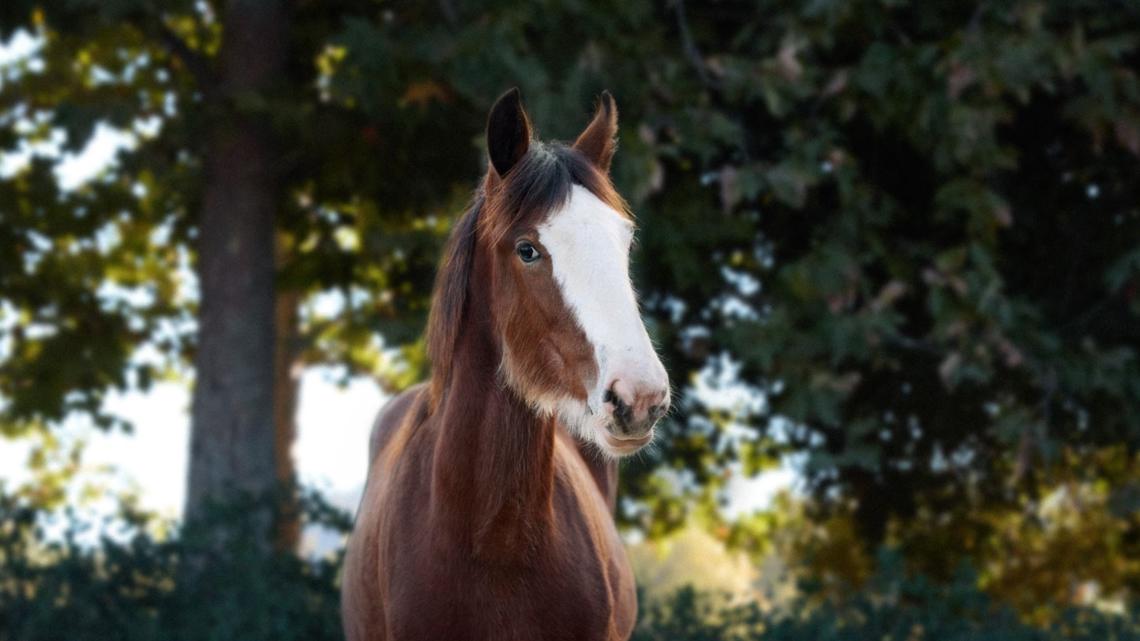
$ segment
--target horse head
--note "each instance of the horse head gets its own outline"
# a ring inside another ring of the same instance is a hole
[[[610,182],[609,167],[615,148],[618,112],[611,96],[604,92],[591,122],[572,145],[536,141],[517,89],[504,94],[491,109],[487,125],[488,171],[475,206],[457,227],[443,270],[468,274],[457,282],[446,273],[439,281],[429,329],[429,350],[434,369],[445,379],[451,345],[474,313],[488,318],[497,342],[501,380],[541,415],[555,415],[570,431],[612,457],[629,455],[652,441],[654,425],[669,409],[669,379],[643,324],[629,272],[629,255],[636,228],[628,207]],[[482,284],[480,301],[470,293]]]

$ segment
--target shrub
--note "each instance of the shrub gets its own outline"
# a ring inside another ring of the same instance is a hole
[[[341,556],[312,560],[268,548],[243,525],[250,521],[241,517],[258,511],[249,501],[214,510],[200,527],[164,541],[147,532],[147,516],[128,512],[116,519],[119,532],[99,534],[96,545],[81,543],[91,528],[78,525],[73,518],[60,538],[45,537],[43,512],[0,497],[0,635],[3,641],[34,641],[64,638],[73,641],[275,640],[340,641],[338,572]],[[301,501],[309,522],[347,532],[348,518],[312,494]],[[215,534],[220,524],[227,526],[224,546]]]
[[[921,641],[1120,641],[1140,639],[1140,617],[1134,612],[1122,616],[1089,609],[1067,609],[1050,628],[1040,628],[1022,623],[1010,607],[995,602],[977,587],[976,575],[965,565],[950,583],[938,583],[920,575],[909,575],[904,569],[900,555],[886,550],[879,555],[876,573],[862,588],[849,590],[840,597],[823,597],[818,585],[805,584],[800,598],[784,612],[764,612],[753,605],[729,606],[726,597],[683,589],[665,601],[646,608],[633,641]]]
[[[71,518],[61,536],[46,536],[44,511],[0,494],[0,641],[192,641],[325,641],[341,641],[338,576],[342,554],[312,560],[270,549],[247,526],[257,507],[248,503],[217,508],[202,526],[165,539],[151,534],[152,517],[128,510],[116,516],[91,543],[92,529]],[[1140,638],[1140,620],[1135,613],[1119,616],[1085,609],[1067,611],[1048,630],[1029,626],[977,588],[976,576],[965,568],[947,585],[905,572],[900,556],[887,551],[879,556],[877,571],[863,587],[843,592],[804,584],[800,598],[783,611],[764,611],[755,604],[733,605],[726,596],[683,588],[668,599],[645,605],[633,641],[1054,641],[1122,641]],[[347,516],[310,493],[300,502],[307,522],[345,533],[351,524]],[[217,534],[221,528],[227,533],[223,543]]]

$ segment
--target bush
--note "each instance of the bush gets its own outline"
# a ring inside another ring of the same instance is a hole
[[[148,517],[130,512],[119,516],[117,534],[100,533],[97,546],[80,543],[90,530],[69,519],[70,526],[58,540],[45,540],[43,512],[0,497],[0,639],[7,641],[55,640],[86,641],[274,640],[341,641],[337,578],[341,557],[312,560],[273,550],[259,542],[265,538],[252,536],[246,515],[259,512],[256,500],[216,509],[199,528],[163,541],[147,532]],[[347,532],[349,518],[311,494],[301,501],[309,522]],[[227,534],[223,545],[216,534],[223,523]]]
[[[159,641],[246,641],[341,641],[338,576],[342,555],[313,560],[269,549],[246,527],[258,506],[248,503],[217,509],[202,527],[165,540],[150,533],[151,517],[125,509],[92,545],[83,541],[92,532],[69,517],[67,530],[59,537],[45,536],[45,513],[0,495],[0,641]],[[1140,638],[1140,619],[1136,615],[1116,616],[1085,609],[1065,612],[1051,628],[1041,629],[1022,624],[1009,608],[996,603],[978,589],[975,575],[964,568],[949,585],[906,573],[898,554],[882,553],[876,574],[861,589],[822,591],[819,586],[805,585],[796,603],[779,612],[762,611],[756,604],[731,604],[726,596],[682,589],[663,602],[645,605],[633,641],[976,641],[1120,641]],[[310,494],[300,501],[307,521],[347,533],[349,517]],[[228,533],[223,543],[217,534],[222,529]]]
[[[968,567],[963,567],[952,582],[942,585],[922,576],[909,576],[898,553],[885,551],[879,555],[876,574],[861,588],[839,593],[843,596],[823,596],[819,585],[804,584],[801,597],[783,613],[763,612],[753,604],[730,605],[725,596],[698,593],[684,588],[664,602],[645,609],[633,641],[921,641],[1120,641],[1140,639],[1140,619],[1135,612],[1125,615],[1114,615],[1090,609],[1072,609],[1061,613],[1056,623],[1044,629],[1022,623],[1010,607],[996,603],[977,587],[977,577]]]

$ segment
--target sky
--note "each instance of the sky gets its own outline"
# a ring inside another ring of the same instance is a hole
[[[189,425],[190,388],[188,382],[160,382],[147,391],[110,394],[107,410],[135,424],[134,434],[109,433],[96,429],[86,416],[69,417],[57,432],[67,443],[84,442],[84,474],[96,478],[114,478],[116,485],[137,491],[141,506],[173,519],[180,513],[186,484]],[[364,378],[351,379],[346,386],[338,384],[328,370],[313,367],[302,375],[298,408],[298,437],[293,449],[301,484],[321,490],[336,504],[354,510],[366,475],[368,434],[372,421],[386,399],[377,382]],[[97,176],[114,161],[117,150],[134,145],[134,135],[100,125],[85,150],[77,154],[64,154],[56,174],[62,186],[72,190]],[[729,482],[726,516],[732,517],[765,507],[778,491],[794,486],[796,475],[791,464],[787,464],[749,480],[738,475]],[[33,443],[26,440],[0,440],[0,483],[18,484],[27,480],[26,462]],[[25,166],[33,154],[60,156],[60,137],[7,154],[0,153],[0,176],[7,176]],[[20,31],[6,43],[0,43],[0,72],[8,64],[34,56],[40,44],[36,38]],[[722,400],[729,404],[750,402],[727,393]]]
[[[189,436],[190,389],[187,383],[161,382],[145,393],[133,392],[112,394],[107,404],[107,410],[135,424],[135,433],[105,432],[96,428],[84,417],[69,418],[58,431],[70,442],[84,441],[84,467],[88,475],[99,475],[110,466],[123,483],[137,490],[143,506],[169,517],[176,517],[181,508],[185,490]],[[366,473],[368,432],[373,418],[386,399],[377,384],[365,378],[354,379],[343,387],[334,382],[331,373],[317,367],[305,372],[302,378],[298,408],[298,436],[293,449],[302,483],[320,489],[346,507],[354,507]],[[5,441],[0,453],[0,478],[15,483],[27,480],[24,464],[33,442],[19,439],[14,442]]]

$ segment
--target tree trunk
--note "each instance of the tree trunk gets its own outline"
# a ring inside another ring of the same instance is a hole
[[[264,117],[237,109],[239,99],[265,92],[284,73],[287,31],[285,3],[274,0],[230,0],[225,6],[223,40],[219,56],[219,84],[207,107],[212,113],[208,132],[203,199],[198,228],[198,271],[201,297],[198,349],[195,359],[196,381],[193,398],[189,474],[185,512],[188,522],[200,518],[210,500],[224,501],[244,493],[261,494],[272,490],[278,477],[274,401],[275,298],[275,212],[282,200],[272,134]]]
[[[297,354],[299,294],[294,291],[282,290],[277,293],[275,319],[276,346],[274,372],[274,412],[275,434],[274,448],[276,479],[279,487],[291,490],[296,481],[294,460],[291,451],[296,435],[296,420],[297,397],[299,387]],[[278,550],[295,550],[300,540],[300,515],[292,490],[285,495],[276,515],[275,528],[275,544]]]

